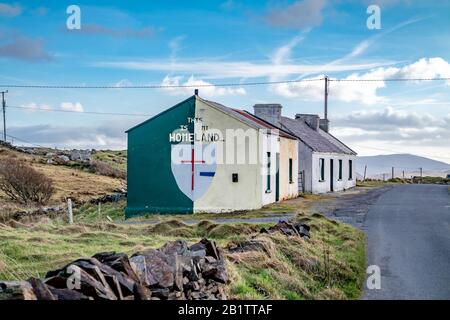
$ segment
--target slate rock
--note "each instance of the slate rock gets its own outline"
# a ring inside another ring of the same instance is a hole
[[[147,269],[147,265],[146,261],[145,256],[141,255],[135,255],[130,258],[130,265],[134,272],[137,276],[139,280],[138,282],[143,285],[148,286],[153,286],[158,284],[158,282],[152,273],[150,273]]]
[[[57,299],[52,293],[50,289],[41,279],[35,278],[31,277],[33,278],[28,279],[28,281],[32,287],[37,300],[57,300]]]
[[[53,295],[57,300],[67,301],[74,300],[93,300],[93,298],[91,297],[86,296],[80,292],[73,290],[69,289],[65,289],[55,288],[48,286],[49,289]]]
[[[102,282],[97,280],[87,272],[76,265],[71,264],[66,271],[65,269],[57,275],[44,280],[46,284],[56,288],[65,289],[72,289],[81,292],[82,294],[95,299],[117,300],[117,295],[116,297],[109,285],[105,285],[106,281]]]
[[[211,256],[217,260],[221,260],[222,258],[220,251],[218,250],[214,241],[211,241],[205,238],[204,238],[200,241],[205,247],[206,255],[209,256]]]
[[[267,254],[267,249],[264,243],[260,241],[256,240],[248,240],[244,241],[236,242],[229,244],[228,248],[227,248],[229,252],[234,253],[248,252],[255,251],[259,251],[266,252]]]
[[[32,285],[26,281],[7,281],[3,282],[0,282],[0,300],[38,300],[34,293]]]
[[[150,249],[145,251],[141,254],[145,259],[147,273],[153,281],[151,285],[156,285],[162,288],[168,288],[174,286],[174,274],[175,266],[171,266],[168,257],[163,253],[154,249]]]
[[[134,285],[133,292],[134,300],[140,300],[138,301],[147,300],[151,300],[152,294],[151,290],[144,286],[138,283],[135,283]]]
[[[228,277],[224,264],[219,261],[209,264],[205,264],[203,270],[202,269],[202,274],[205,279],[211,279],[224,284],[229,282],[228,281]]]

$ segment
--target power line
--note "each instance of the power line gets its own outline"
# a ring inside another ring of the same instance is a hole
[[[315,78],[311,79],[300,79],[294,80],[272,81],[251,82],[243,83],[219,83],[215,84],[211,83],[203,84],[157,85],[130,85],[126,86],[108,85],[30,85],[8,84],[0,84],[0,87],[9,88],[24,88],[47,89],[159,89],[182,88],[194,88],[217,87],[255,86],[260,85],[287,84],[293,83],[308,82],[324,81],[326,78]],[[400,82],[417,81],[450,81],[450,77],[441,77],[439,78],[397,78],[375,79],[327,79],[331,82]]]
[[[376,79],[329,79],[329,81],[340,82],[390,82],[421,81],[450,81],[450,77],[442,77],[438,78],[396,78]]]
[[[8,90],[4,91],[1,91],[2,97],[2,104],[3,122],[3,133],[4,139],[3,139],[6,143],[6,109],[5,94],[8,93]]]
[[[29,141],[16,137],[8,134],[5,135],[8,137],[14,139],[18,141],[32,145],[36,147],[44,148],[48,148],[41,145],[39,145],[35,143],[33,143]]]
[[[84,111],[80,112],[81,111],[64,110],[45,108],[32,107],[12,106],[7,106],[7,108],[21,109],[38,111],[55,112],[69,113],[84,114],[106,115],[129,116],[134,116],[147,117],[152,115],[146,114],[139,114],[123,113],[103,112]]]
[[[251,82],[243,83],[221,83],[217,84],[209,83],[202,84],[158,85],[130,85],[126,86],[106,85],[37,85],[27,85],[5,84],[0,84],[0,87],[11,88],[27,88],[50,89],[155,89],[178,88],[193,88],[216,87],[250,86],[262,85],[281,84],[304,82],[308,82],[323,81],[325,78],[315,78],[313,79],[300,79],[294,80],[272,81]]]

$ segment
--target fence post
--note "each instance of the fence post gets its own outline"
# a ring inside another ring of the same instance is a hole
[[[67,201],[68,210],[69,224],[73,224],[73,219],[72,204],[72,200],[69,198]]]

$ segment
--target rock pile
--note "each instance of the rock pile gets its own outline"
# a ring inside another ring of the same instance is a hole
[[[310,238],[310,227],[307,225],[303,223],[299,222],[279,221],[276,225],[272,226],[268,229],[262,228],[260,232],[263,233],[269,233],[280,232],[285,235],[290,236],[298,236],[304,238]]]
[[[223,256],[213,241],[203,239],[190,247],[185,241],[175,241],[167,243],[159,249],[151,249],[136,253],[130,257],[125,253],[105,252],[99,253],[90,258],[79,259],[58,270],[49,271],[44,280],[32,278],[27,281],[0,282],[0,299],[51,300],[140,300],[185,299],[195,300],[208,299],[227,299],[222,286],[228,282],[228,277]]]
[[[89,201],[90,203],[98,205],[100,203],[102,204],[114,202],[119,202],[119,201],[127,198],[127,194],[126,190],[122,190],[122,191],[116,193],[110,194],[105,195],[101,197],[93,199]]]
[[[70,151],[70,153],[69,157],[71,161],[76,161],[87,162],[91,161],[92,156],[91,155],[91,150],[80,150],[74,149]]]

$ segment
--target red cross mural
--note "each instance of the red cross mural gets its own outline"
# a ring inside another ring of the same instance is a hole
[[[173,152],[172,156],[182,157],[180,159],[172,160],[171,169],[178,186],[182,192],[192,200],[198,199],[206,193],[216,173],[216,161],[214,160],[209,161],[208,154],[205,155],[205,149],[209,152],[215,152],[215,145],[201,144],[188,145],[176,144],[172,145]]]
[[[191,160],[183,160],[180,162],[185,163],[191,163],[191,190],[194,190],[195,178],[195,163],[205,163],[205,161],[203,160],[195,160],[195,148],[196,147],[192,146],[191,155]]]

